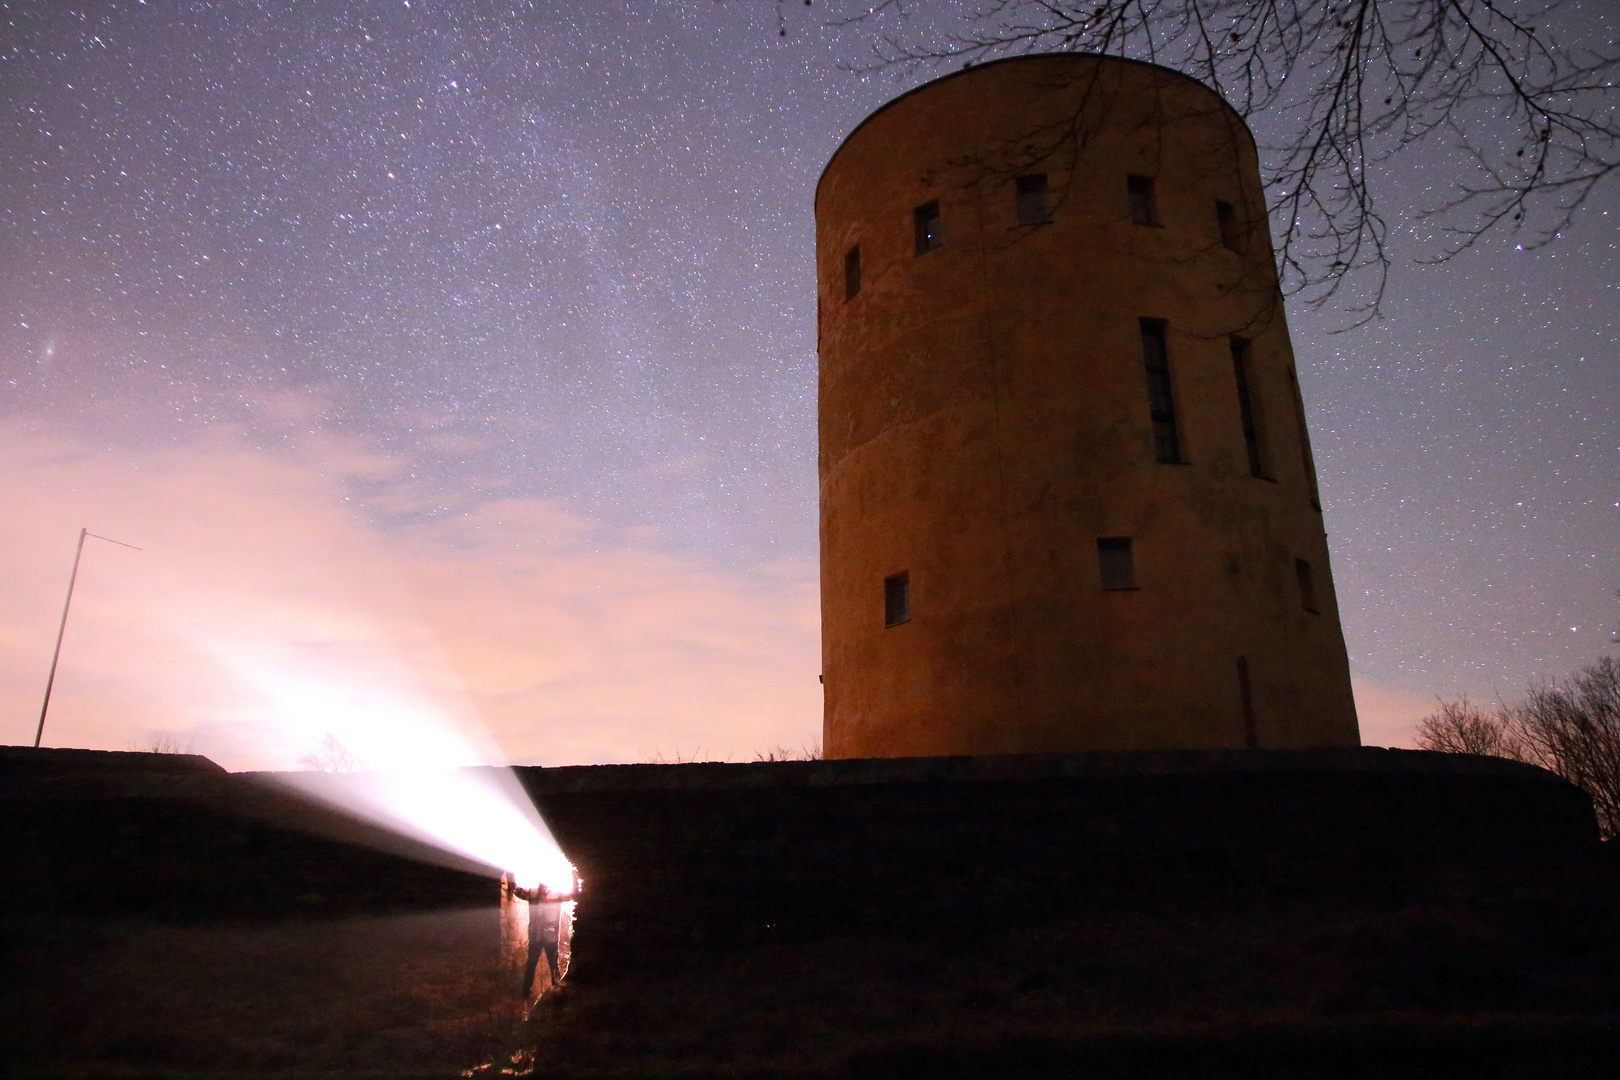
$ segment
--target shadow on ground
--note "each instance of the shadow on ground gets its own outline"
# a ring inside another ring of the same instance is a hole
[[[517,993],[518,972],[499,955],[498,911],[493,908],[347,918],[188,926],[122,921],[7,919],[3,926],[7,991],[0,998],[0,1032],[11,1076],[136,1078],[164,1076],[455,1076],[482,1062],[509,1055],[525,1009]]]
[[[922,942],[865,938],[773,947],[676,964],[604,986],[572,985],[543,1000],[522,1035],[542,1077],[1007,1077],[1469,1077],[1610,1076],[1620,1055],[1620,966],[1615,903],[1577,902],[1543,893],[1453,906],[1435,904],[1353,912],[1278,907],[1191,911],[1149,910],[1082,925],[1067,922],[962,940],[943,953]]]

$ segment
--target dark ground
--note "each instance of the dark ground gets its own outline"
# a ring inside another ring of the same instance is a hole
[[[523,1018],[515,971],[500,961],[496,910],[491,908],[375,917],[182,926],[130,921],[7,919],[3,925],[8,990],[0,999],[0,1042],[5,1048],[5,1075],[17,1077],[307,1077],[324,1076],[451,1077],[509,1051]]]
[[[924,941],[857,939],[767,948],[618,981],[610,987],[569,986],[542,1001],[522,1035],[548,1075],[560,1077],[1324,1077],[1613,1077],[1620,1069],[1620,911],[1615,904],[1527,893],[1486,902],[1413,906],[1324,916],[1318,906],[1186,911],[1161,910],[998,933],[993,925],[943,954]]]
[[[7,1077],[427,1077],[536,1075],[560,1077],[1570,1077],[1614,1075],[1620,1049],[1620,906],[1527,890],[1495,901],[1401,907],[1324,917],[1317,906],[1261,905],[1194,911],[1159,910],[964,937],[953,950],[897,935],[782,944],[743,952],[691,952],[597,986],[582,967],[579,982],[545,996],[526,1021],[510,960],[501,961],[495,909],[194,926],[119,921],[8,919],[4,925],[7,993],[0,1000]]]
[[[314,818],[248,778],[134,762],[14,754],[10,777],[0,768],[0,1077],[142,1078],[506,1077],[1212,1078],[1607,1077],[1620,1071],[1620,858],[1596,839],[1589,801],[1548,775],[1510,763],[1367,750],[1332,754],[1265,753],[525,770],[524,779],[585,878],[571,978],[526,1015],[489,880],[368,848],[336,826],[310,836]]]

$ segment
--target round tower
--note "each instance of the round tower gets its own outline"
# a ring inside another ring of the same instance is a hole
[[[1241,118],[1212,90],[1172,70],[1117,58],[1059,54],[1005,59],[952,74],[903,95],[868,117],[835,152],[816,189],[820,375],[819,415],[825,755],[833,758],[1169,748],[1357,746],[1359,738],[1309,444],[1273,259],[1253,138]]]

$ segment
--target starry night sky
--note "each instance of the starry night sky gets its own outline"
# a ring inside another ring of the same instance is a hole
[[[513,760],[553,763],[751,755],[819,739],[812,185],[837,143],[869,111],[938,69],[859,77],[839,69],[869,46],[861,30],[826,28],[827,11],[785,6],[787,37],[770,3],[500,6],[475,2],[216,4],[152,2],[0,3],[0,596],[0,741],[30,742],[78,527],[143,546],[139,554],[89,541],[46,743],[128,749],[166,735],[233,766],[283,766],[330,723],[289,712],[341,710],[385,682],[398,700],[486,722]],[[1440,147],[1401,157],[1378,182],[1397,258],[1383,322],[1341,334],[1343,311],[1290,309],[1366,742],[1403,744],[1436,695],[1506,696],[1603,655],[1620,620],[1619,185],[1603,188],[1563,239],[1532,253],[1504,234],[1442,267],[1415,266],[1435,238],[1412,211],[1446,197],[1460,166]],[[1578,6],[1568,32],[1614,41],[1612,18]]]

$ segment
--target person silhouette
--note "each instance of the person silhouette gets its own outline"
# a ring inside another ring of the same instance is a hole
[[[545,956],[552,986],[560,984],[559,957],[563,903],[574,899],[577,892],[577,884],[567,893],[553,891],[543,883],[538,883],[531,889],[520,888],[512,879],[510,886],[511,895],[529,903],[528,948],[521,993],[526,997],[531,993],[541,956]]]

